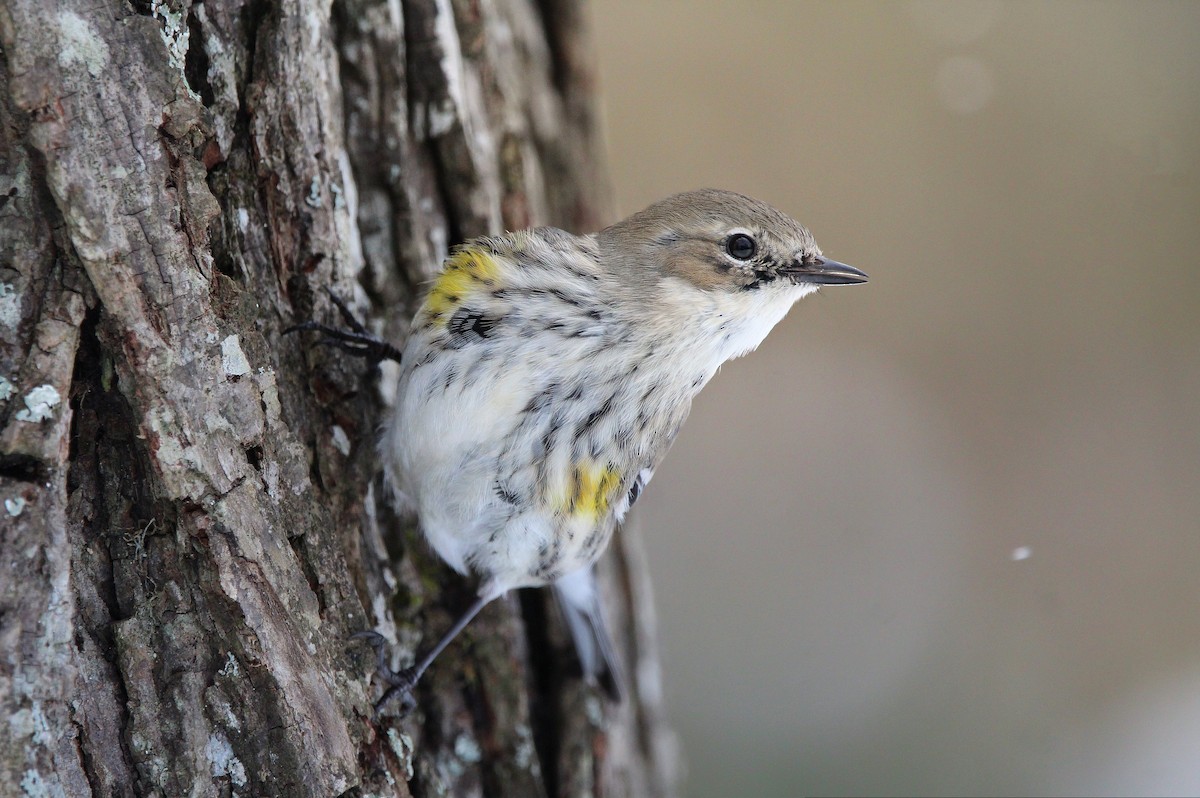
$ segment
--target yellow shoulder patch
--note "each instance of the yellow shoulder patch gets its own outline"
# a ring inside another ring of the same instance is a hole
[[[501,268],[492,254],[474,247],[466,246],[453,253],[445,262],[442,273],[435,279],[421,310],[430,324],[445,325],[449,318],[471,292],[481,287],[491,287],[499,280]]]

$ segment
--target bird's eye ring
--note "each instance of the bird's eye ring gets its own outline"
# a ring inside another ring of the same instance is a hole
[[[755,241],[751,236],[744,233],[735,233],[727,238],[725,245],[725,249],[728,254],[735,259],[744,261],[752,258],[755,254],[757,249]]]

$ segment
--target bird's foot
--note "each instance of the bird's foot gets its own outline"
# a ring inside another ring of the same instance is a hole
[[[390,343],[370,333],[362,323],[358,320],[340,297],[329,290],[329,295],[341,314],[349,330],[332,327],[312,320],[290,326],[282,332],[285,335],[301,331],[317,331],[323,334],[323,338],[317,344],[336,347],[376,364],[385,360],[401,361],[402,354],[400,350]]]
[[[413,693],[419,674],[415,668],[410,667],[397,672],[393,670],[381,675],[390,685],[375,703],[374,708],[377,714],[381,712],[383,708],[397,698],[401,699],[399,713],[402,718],[407,715],[416,707],[416,700]]]
[[[375,649],[377,658],[376,674],[389,685],[380,698],[373,705],[376,714],[380,713],[385,706],[397,698],[401,700],[399,713],[401,717],[410,713],[416,706],[413,690],[420,675],[419,671],[414,667],[406,668],[399,671],[393,670],[387,663],[387,653],[385,649],[386,639],[375,631],[363,631],[352,634],[352,639],[364,639]]]

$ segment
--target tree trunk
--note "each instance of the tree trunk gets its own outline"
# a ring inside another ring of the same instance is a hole
[[[592,70],[580,7],[572,0],[137,0],[94,3],[8,0],[0,8],[0,634],[0,795],[339,795],[654,796],[670,794],[675,757],[662,712],[644,562],[627,529],[600,568],[629,686],[624,703],[612,706],[573,675],[574,653],[546,591],[524,593],[490,605],[426,676],[411,716],[372,715],[374,654],[351,634],[374,627],[391,636],[398,666],[437,637],[474,591],[438,561],[384,499],[373,442],[394,376],[282,330],[298,320],[340,321],[324,289],[338,293],[381,334],[401,341],[419,290],[452,244],[471,236],[543,223],[583,232],[608,222],[609,206],[597,135]]]

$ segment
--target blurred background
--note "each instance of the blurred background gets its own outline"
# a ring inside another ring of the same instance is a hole
[[[1200,135],[1200,2],[856,3],[595,0],[593,7],[612,172],[622,216],[674,191],[706,186],[732,188],[773,203],[811,227],[826,254],[870,273],[865,286],[829,289],[800,303],[756,354],[727,365],[697,401],[690,421],[638,507],[657,591],[669,706],[687,755],[689,796],[794,796],[804,794],[1200,794]]]

